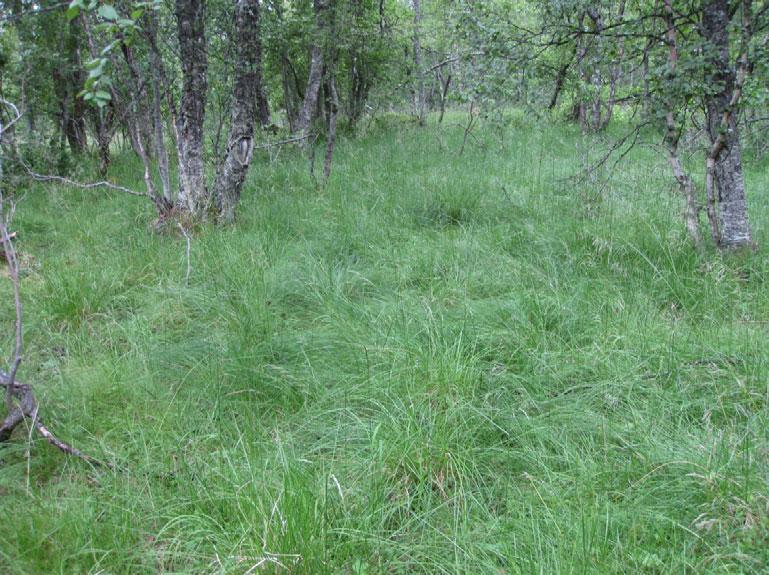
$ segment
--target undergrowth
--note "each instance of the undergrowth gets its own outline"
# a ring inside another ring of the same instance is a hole
[[[201,229],[192,239],[190,284],[185,285],[185,239],[151,231],[152,207],[124,195],[34,187],[19,206],[14,224],[23,260],[26,352],[19,379],[35,385],[47,421],[62,437],[121,470],[93,469],[38,442],[19,435],[0,451],[0,489],[4,519],[0,526],[0,571],[7,574],[266,573],[345,574],[406,573],[760,573],[769,570],[768,311],[766,250],[731,256],[695,252],[686,239],[672,180],[663,159],[647,148],[636,149],[604,183],[569,180],[596,142],[563,125],[534,126],[520,118],[506,131],[480,132],[459,157],[463,131],[456,127],[373,126],[370,133],[340,141],[329,185],[317,189],[298,150],[257,158],[245,191],[237,226]],[[747,163],[747,180],[756,238],[765,247],[767,175]],[[126,185],[141,185],[136,161],[118,156],[109,177]],[[6,351],[12,340],[13,309],[6,280],[1,304]]]

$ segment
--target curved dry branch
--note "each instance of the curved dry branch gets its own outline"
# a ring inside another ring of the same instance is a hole
[[[30,385],[17,382],[13,380],[10,374],[0,371],[0,387],[4,387],[9,390],[13,400],[13,407],[0,425],[0,443],[7,441],[11,436],[15,428],[25,421],[30,421],[32,427],[49,443],[66,454],[76,457],[96,466],[112,467],[111,465],[86,454],[55,436],[41,420],[38,413],[39,406]]]
[[[13,103],[3,98],[0,98],[0,104],[1,104],[11,109],[13,113],[13,117],[8,123],[4,125],[0,122],[0,137],[8,129],[21,119],[22,114],[19,110],[17,106]]]
[[[156,197],[146,192],[141,192],[103,180],[101,181],[85,183],[76,181],[65,177],[47,174],[40,174],[35,172],[24,163],[20,163],[27,173],[33,180],[43,182],[56,182],[82,189],[93,189],[102,187],[135,196],[148,198],[154,202]]]

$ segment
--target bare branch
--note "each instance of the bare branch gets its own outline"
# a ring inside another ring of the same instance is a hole
[[[8,232],[3,208],[4,198],[0,191],[0,237],[13,286],[15,311],[15,344],[6,397],[6,403],[9,413],[12,412],[14,384],[17,372],[22,359],[23,346],[22,309],[20,294],[19,275],[19,268],[15,250]]]
[[[80,182],[61,176],[46,174],[40,174],[33,171],[29,166],[22,162],[19,162],[31,178],[36,181],[45,182],[56,182],[82,189],[86,189],[105,188],[135,196],[148,198],[154,202],[156,198],[147,192],[141,192],[103,180],[101,181],[86,183]]]
[[[563,182],[572,181],[582,183],[590,180],[594,173],[609,163],[609,161],[618,151],[619,153],[609,170],[615,169],[619,162],[625,158],[635,146],[638,141],[642,130],[650,124],[650,120],[638,124],[629,131],[614,141],[610,147],[606,150],[600,158],[576,174],[562,178],[558,181]],[[623,148],[627,143],[627,147]]]
[[[274,147],[293,143],[305,140],[313,136],[313,134],[308,133],[308,134],[292,137],[287,139],[274,142],[269,142],[264,144],[253,146],[253,149],[265,149]]]
[[[3,133],[16,123],[20,119],[22,115],[15,104],[7,100],[0,98],[0,104],[8,107],[12,110],[13,114],[12,119],[8,123],[4,125],[0,122],[0,138]]]
[[[3,211],[4,201],[2,190],[0,190],[0,240],[3,246],[5,257],[13,284],[15,311],[15,344],[7,390],[6,401],[9,417],[12,415],[14,385],[15,379],[21,360],[23,348],[22,315],[18,269],[18,263],[7,227],[6,217]],[[22,116],[15,104],[0,98],[1,103],[10,108],[16,116],[4,127],[0,122],[0,178],[2,178],[2,136],[7,129]]]

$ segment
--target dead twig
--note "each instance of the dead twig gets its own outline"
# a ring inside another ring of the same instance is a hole
[[[183,225],[179,222],[176,222],[179,228],[186,241],[186,262],[187,264],[185,278],[185,286],[189,286],[189,280],[191,273],[191,239]]]
[[[8,384],[6,399],[6,405],[10,416],[13,406],[13,396],[15,379],[21,360],[23,346],[22,313],[18,272],[18,264],[14,247],[7,229],[5,216],[3,212],[4,198],[0,188],[0,237],[13,286],[15,310],[15,344]],[[2,177],[2,135],[22,116],[17,107],[12,103],[0,98],[0,103],[10,108],[15,115],[7,125],[0,124],[0,180]]]
[[[30,385],[13,381],[8,373],[0,371],[0,386],[12,391],[12,395],[15,405],[0,426],[0,443],[7,441],[16,427],[24,421],[29,420],[33,428],[49,443],[66,454],[76,457],[94,465],[112,468],[109,464],[92,457],[56,437],[41,420],[38,414],[39,406]]]
[[[0,443],[8,440],[15,428],[25,420],[31,420],[33,428],[37,430],[48,442],[67,454],[74,456],[96,465],[108,465],[85,454],[79,450],[60,440],[43,424],[38,415],[39,406],[30,386],[16,382],[17,372],[22,360],[23,344],[23,311],[20,294],[19,272],[18,261],[11,239],[3,212],[3,197],[0,193],[0,234],[11,279],[13,284],[15,311],[15,344],[10,373],[0,371],[0,387],[6,388],[6,400],[7,414],[0,427]]]
[[[36,181],[45,182],[56,182],[82,189],[93,189],[102,187],[135,196],[148,198],[154,202],[156,197],[146,192],[141,192],[103,180],[101,181],[85,183],[76,181],[65,177],[47,174],[40,174],[33,171],[28,165],[23,162],[19,162],[31,178]]]
[[[571,182],[582,184],[590,181],[595,178],[595,173],[609,163],[609,160],[616,155],[616,160],[612,163],[609,172],[613,171],[616,167],[630,152],[637,145],[641,132],[650,122],[646,121],[639,124],[613,142],[609,148],[605,151],[599,159],[589,164],[582,170],[574,174],[559,179],[558,183],[566,183]]]
[[[0,137],[7,130],[17,122],[21,119],[22,115],[17,106],[11,102],[0,97],[0,104],[10,108],[13,113],[13,117],[8,123],[4,125],[0,122]]]
[[[313,136],[313,134],[309,133],[308,134],[292,137],[287,139],[274,142],[268,142],[264,144],[253,146],[253,149],[261,149],[270,148],[283,145],[294,143],[300,141],[305,140]]]
[[[475,104],[474,100],[471,99],[468,114],[468,122],[464,127],[463,125],[464,131],[462,144],[458,153],[459,156],[462,156],[466,146],[468,137],[470,136],[477,119],[477,114],[474,108]]]
[[[15,311],[15,343],[10,373],[8,379],[8,385],[6,397],[6,405],[10,414],[13,407],[13,400],[14,384],[17,372],[22,359],[23,342],[22,319],[22,305],[21,305],[18,262],[15,250],[8,232],[3,210],[4,198],[0,191],[0,237],[13,286]]]

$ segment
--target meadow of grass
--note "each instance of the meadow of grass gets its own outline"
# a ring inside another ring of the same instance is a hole
[[[235,227],[199,229],[192,237],[190,283],[185,284],[185,238],[151,232],[152,208],[135,197],[48,187],[31,189],[18,208],[13,228],[20,232],[27,351],[18,377],[36,386],[46,421],[60,436],[121,470],[95,469],[21,433],[0,450],[0,571],[4,574],[247,574],[769,573],[769,296],[767,174],[764,163],[746,161],[752,220],[760,250],[741,254],[696,253],[686,240],[672,179],[660,151],[639,147],[616,169],[609,183],[567,181],[602,144],[566,125],[538,125],[516,115],[504,129],[482,128],[459,157],[463,131],[451,123],[421,129],[399,119],[373,123],[365,134],[340,140],[333,175],[325,188],[315,187],[297,150],[256,158]],[[12,340],[13,311],[7,277],[0,287],[5,351]],[[121,183],[140,186],[137,163],[119,156],[110,176]]]

